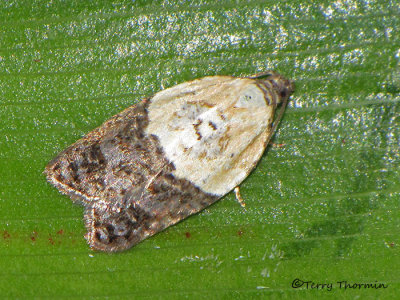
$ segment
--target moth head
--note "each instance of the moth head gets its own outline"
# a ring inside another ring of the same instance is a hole
[[[280,75],[275,73],[268,77],[266,80],[271,83],[273,89],[276,93],[278,95],[276,103],[276,106],[285,100],[293,93],[295,88],[294,83],[294,82],[285,78]]]
[[[271,71],[266,73],[258,74],[248,78],[255,79],[255,80],[258,87],[263,91],[268,105],[276,106],[285,101],[294,91],[295,87],[294,82],[285,78],[279,74]]]

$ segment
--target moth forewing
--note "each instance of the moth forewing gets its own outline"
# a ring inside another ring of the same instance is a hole
[[[276,125],[272,126],[277,105],[288,97],[293,91],[293,84],[275,72],[249,78],[238,78],[227,76],[212,76],[180,84],[162,91],[113,117],[62,152],[48,164],[45,170],[49,182],[61,191],[85,206],[85,224],[88,231],[86,238],[92,248],[104,251],[121,251],[129,248],[150,236],[205,208],[236,187],[246,178],[257,163],[263,153]]]

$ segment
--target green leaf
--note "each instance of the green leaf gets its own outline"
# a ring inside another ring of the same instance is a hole
[[[343,1],[177,1],[3,1],[0,5],[0,247],[0,296],[11,298],[53,298],[62,297],[85,298],[254,298],[305,298],[309,297],[394,299],[400,287],[399,230],[400,183],[400,8],[396,1],[351,0]],[[240,187],[247,205],[245,210],[237,204],[232,193],[204,211],[122,253],[109,254],[90,251],[84,239],[83,208],[75,205],[46,182],[42,172],[47,162],[63,149],[119,111],[164,88],[199,77],[218,74],[244,76],[272,69],[296,81],[296,89],[273,142],[282,145],[269,147],[256,169]],[[310,283],[294,289],[291,284],[297,278]],[[348,286],[340,288],[338,281],[347,281]],[[324,283],[333,283],[332,290],[328,291]],[[368,283],[376,286],[370,287],[352,285]]]

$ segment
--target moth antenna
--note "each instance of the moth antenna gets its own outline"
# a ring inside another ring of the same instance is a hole
[[[265,77],[269,77],[274,75],[278,75],[278,73],[275,73],[277,72],[271,70],[267,70],[267,71],[256,73],[256,74],[244,77],[244,78],[255,79],[260,79]]]
[[[273,123],[273,126],[269,135],[266,140],[266,146],[268,145],[278,126],[286,108],[288,101],[289,97],[286,97],[283,102],[278,113],[278,114]]]

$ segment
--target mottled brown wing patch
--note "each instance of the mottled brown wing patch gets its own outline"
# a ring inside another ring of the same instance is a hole
[[[218,197],[207,194],[203,192],[186,180],[175,179],[172,175],[165,172],[162,172],[154,178],[148,186],[133,187],[120,201],[113,201],[113,205],[103,205],[99,202],[86,208],[85,219],[85,223],[88,231],[86,238],[91,247],[97,250],[112,252],[121,251],[125,250],[135,245],[144,239],[155,234],[189,216],[196,213],[218,200]]]
[[[154,136],[144,136],[143,131],[148,122],[146,109],[148,101],[145,101],[129,108],[69,147],[47,165],[45,172],[49,181],[55,185],[62,192],[70,196],[75,200],[85,203],[92,203],[101,199],[105,201],[115,194],[122,194],[130,187],[143,184],[163,166],[168,163],[162,156],[162,152]],[[121,115],[125,119],[124,123],[119,120]]]
[[[147,237],[156,233],[213,203],[218,197],[202,192],[187,180],[176,179],[171,173],[174,169],[174,165],[167,160],[157,138],[152,135],[146,135],[144,130],[148,123],[147,106],[148,101],[145,101],[129,108],[69,147],[47,165],[45,172],[49,181],[55,185],[58,189],[86,207],[85,222],[88,232],[86,237],[91,247],[98,250],[107,251],[121,251],[129,248]],[[124,122],[118,121],[123,113]]]

